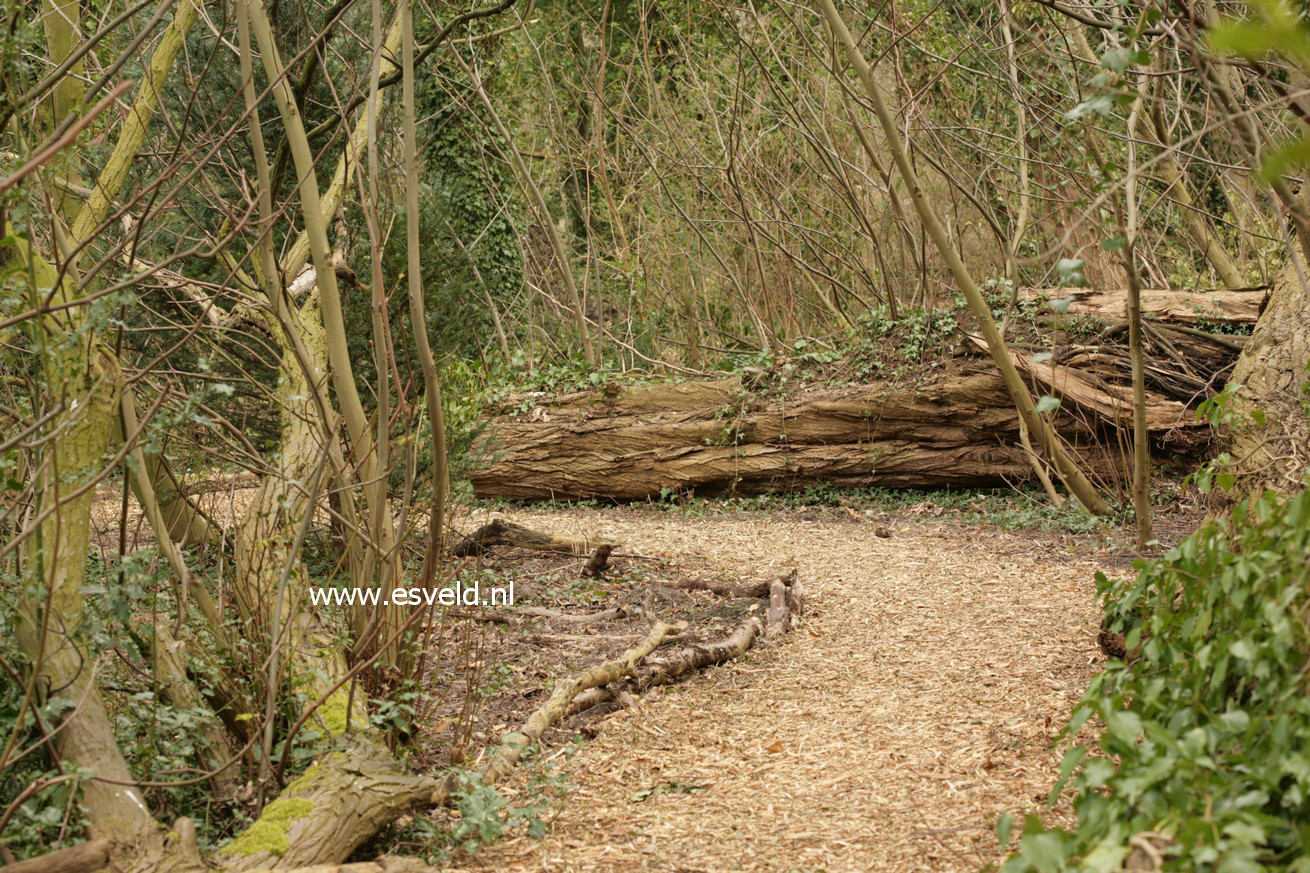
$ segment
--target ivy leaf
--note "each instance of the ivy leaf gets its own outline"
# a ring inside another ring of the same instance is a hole
[[[1002,849],[1008,849],[1012,833],[1013,823],[1013,815],[1007,812],[998,819],[995,826],[995,832],[999,843]]]
[[[1120,47],[1111,50],[1102,55],[1100,59],[1101,64],[1117,73],[1122,75],[1138,55],[1132,48]]]

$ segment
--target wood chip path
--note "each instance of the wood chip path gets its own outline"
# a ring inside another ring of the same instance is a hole
[[[872,525],[786,516],[743,515],[694,518],[652,511],[591,509],[583,511],[516,511],[508,517],[536,529],[610,537],[643,554],[700,555],[711,566],[745,577],[795,565],[807,587],[806,621],[777,648],[758,650],[741,662],[710,671],[614,717],[561,768],[574,785],[541,841],[515,835],[458,860],[459,869],[510,871],[822,871],[973,871],[999,858],[992,825],[999,813],[1041,811],[1060,761],[1052,739],[1101,661],[1095,638],[1099,615],[1092,577],[1098,566],[1087,539],[977,528],[906,517],[893,520],[891,538],[874,537]],[[1067,823],[1070,811],[1062,804],[1046,817]]]

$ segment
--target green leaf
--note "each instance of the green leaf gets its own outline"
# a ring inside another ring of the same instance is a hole
[[[1047,802],[1047,807],[1052,809],[1074,771],[1086,756],[1088,750],[1083,746],[1074,746],[1065,753],[1062,761],[1057,779],[1048,795]]]
[[[1051,412],[1057,409],[1061,406],[1061,401],[1057,398],[1047,395],[1039,398],[1036,404],[1036,411],[1040,414]]]
[[[1060,832],[1048,831],[1043,833],[1026,833],[1021,842],[1020,856],[1034,869],[1042,873],[1057,873],[1065,869],[1067,854],[1064,837]]]
[[[995,832],[999,843],[1002,849],[1008,849],[1012,833],[1013,821],[1013,815],[1007,812],[998,819],[995,826]]]
[[[1125,72],[1130,64],[1134,62],[1137,54],[1133,49],[1121,47],[1110,50],[1103,54],[1100,59],[1102,65],[1121,75]]]

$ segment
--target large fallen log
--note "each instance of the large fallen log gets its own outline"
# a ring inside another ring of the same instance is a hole
[[[1017,416],[999,377],[987,364],[973,363],[914,387],[881,384],[809,389],[777,401],[744,387],[739,378],[581,393],[555,399],[543,397],[528,413],[504,413],[489,420],[474,455],[491,460],[470,476],[476,495],[524,500],[606,498],[622,500],[644,499],[672,491],[704,495],[794,490],[820,481],[841,486],[962,487],[1030,480],[1035,473],[1019,439]],[[1103,422],[1096,410],[1081,416],[1068,409],[1057,416],[1057,427],[1087,468],[1108,476],[1120,466],[1113,430],[1117,421]],[[1172,414],[1156,419],[1156,447],[1173,453],[1194,453],[1206,436]]]
[[[1143,315],[1149,319],[1187,324],[1205,323],[1255,325],[1268,292],[1268,285],[1234,290],[1217,289],[1201,291],[1163,289],[1142,289],[1141,296]],[[1125,318],[1126,289],[1060,288],[1020,289],[1020,299],[1030,301],[1065,300],[1072,299],[1064,313],[1071,316],[1090,316],[1111,320]]]

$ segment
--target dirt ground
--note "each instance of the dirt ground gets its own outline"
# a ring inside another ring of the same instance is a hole
[[[559,766],[572,791],[552,812],[544,840],[516,834],[455,860],[457,870],[873,871],[975,870],[999,857],[992,826],[1000,812],[1041,812],[1061,757],[1052,740],[1102,659],[1095,639],[1099,617],[1093,578],[1096,569],[1125,573],[1127,561],[1102,537],[998,531],[902,512],[877,526],[826,513],[737,514],[698,518],[638,508],[567,511],[515,510],[500,515],[538,530],[615,539],[629,552],[693,562],[745,579],[796,566],[806,588],[804,623],[776,647],[755,649],[739,662],[706,671],[592,727],[596,737],[582,744]],[[1045,816],[1067,822],[1070,811],[1063,803]],[[516,775],[519,790],[534,771],[530,766]]]

